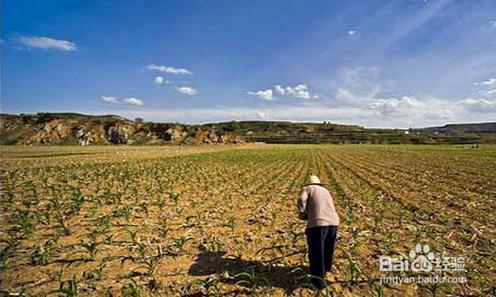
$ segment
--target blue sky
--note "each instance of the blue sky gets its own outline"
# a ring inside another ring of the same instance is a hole
[[[462,0],[328,1],[186,1],[123,0],[119,1],[39,0],[3,0],[2,4],[1,49],[2,58],[1,97],[1,111],[9,113],[52,111],[69,111],[96,114],[118,114],[131,118],[142,117],[146,120],[197,123],[232,120],[263,119],[267,120],[328,121],[376,127],[415,127],[460,122],[496,121],[496,0],[466,1]]]

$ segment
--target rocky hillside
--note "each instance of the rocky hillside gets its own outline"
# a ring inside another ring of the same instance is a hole
[[[0,140],[2,144],[21,144],[25,145],[56,144],[66,145],[71,144],[87,145],[96,144],[216,144],[241,143],[241,138],[232,133],[221,133],[209,128],[171,123],[157,123],[137,121],[132,121],[122,117],[112,115],[106,116],[93,116],[70,113],[39,113],[34,115],[30,114],[12,115],[4,114],[0,115]]]
[[[15,115],[0,114],[0,140],[2,144],[20,144],[24,145],[57,144],[87,145],[96,144],[222,144],[250,142],[306,144],[313,143],[366,143],[401,144],[436,144],[440,143],[453,144],[496,143],[496,123],[459,124],[417,129],[370,129],[354,125],[341,125],[327,122],[321,123],[303,123],[272,121],[237,121],[199,125],[188,125],[172,123],[162,123],[144,122],[138,119],[134,121],[116,115],[96,116],[69,113],[40,113]]]

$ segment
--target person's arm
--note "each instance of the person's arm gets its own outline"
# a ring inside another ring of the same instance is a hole
[[[307,193],[306,189],[303,189],[300,196],[298,200],[298,215],[299,219],[306,220],[308,219],[308,215],[306,211],[306,208],[308,200],[308,191]]]

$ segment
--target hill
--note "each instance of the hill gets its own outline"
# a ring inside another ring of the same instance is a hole
[[[0,140],[2,144],[14,144],[33,145],[44,144],[73,145],[78,144],[82,145],[99,144],[212,144],[239,143],[242,139],[231,133],[220,133],[197,126],[172,123],[158,123],[134,121],[115,115],[94,116],[71,113],[39,113],[15,115],[5,114],[0,115]]]
[[[133,121],[116,115],[107,115],[97,116],[74,113],[39,113],[35,114],[0,114],[0,140],[2,144],[21,144],[25,145],[54,144],[68,145],[73,144],[87,145],[94,144],[220,144],[248,142],[283,143],[304,144],[309,143],[381,143],[398,144],[402,143],[423,144],[448,143],[458,144],[477,143],[496,143],[496,123],[452,124],[439,127],[431,127],[415,129],[370,129],[355,125],[341,125],[328,122],[318,123],[309,123],[274,121],[236,121],[198,125],[188,125],[176,123],[164,123],[144,122],[138,119]]]
[[[442,126],[434,127],[430,127],[418,129],[411,129],[414,131],[434,132],[443,133],[494,133],[496,130],[496,122],[490,122],[488,123],[484,123],[462,124],[450,124]]]
[[[496,123],[488,123],[449,125],[441,127],[414,129],[372,129],[354,125],[341,125],[328,122],[318,123],[308,123],[265,121],[235,121],[231,122],[208,124],[203,126],[223,132],[235,133],[247,141],[252,142],[281,143],[379,143],[398,144],[402,143],[421,144],[450,143],[456,144],[479,143],[496,143]]]

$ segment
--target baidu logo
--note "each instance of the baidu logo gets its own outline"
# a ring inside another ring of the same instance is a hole
[[[433,270],[433,265],[431,261],[435,261],[435,254],[430,251],[430,247],[426,244],[426,245],[417,244],[415,250],[411,250],[408,255],[412,262],[410,267],[412,271],[417,272],[423,271],[424,272],[429,272]]]
[[[379,257],[379,270],[385,272],[391,272],[395,271],[399,272],[404,271],[420,272],[443,271],[465,271],[465,257],[450,257],[433,252],[428,244],[419,244],[406,255],[401,255],[397,257],[385,256],[384,255]]]

